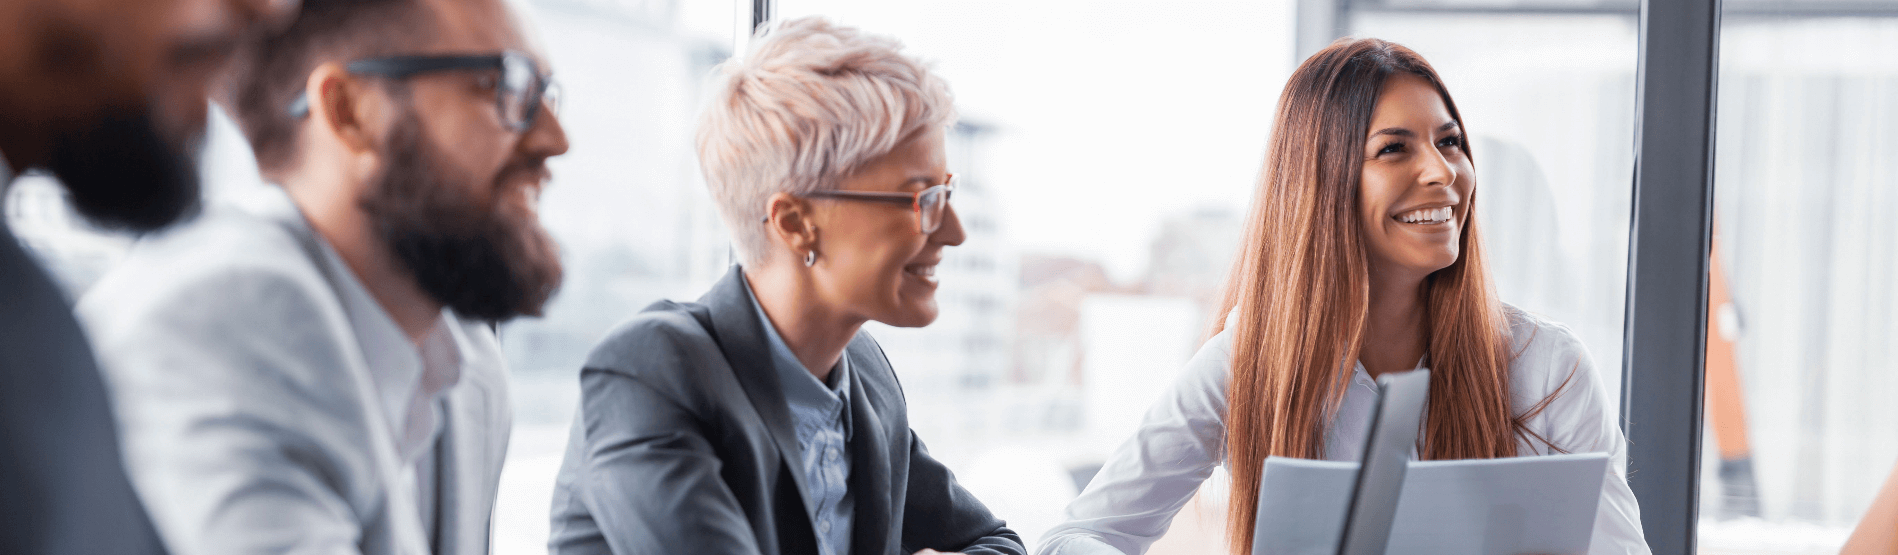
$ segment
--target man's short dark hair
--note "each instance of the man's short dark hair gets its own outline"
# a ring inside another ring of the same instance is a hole
[[[421,0],[303,0],[298,16],[288,28],[254,38],[233,64],[225,101],[253,149],[260,167],[268,174],[296,163],[298,129],[302,120],[292,116],[288,108],[304,90],[308,76],[320,63],[403,54],[428,36],[426,27],[434,24]]]

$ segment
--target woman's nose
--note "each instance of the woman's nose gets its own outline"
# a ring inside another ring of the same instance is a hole
[[[954,205],[945,207],[942,224],[929,236],[929,241],[949,246],[957,246],[964,242],[966,235]]]
[[[1420,172],[1418,180],[1419,184],[1427,186],[1447,186],[1455,182],[1457,176],[1455,168],[1441,152],[1431,151],[1429,155],[1418,157],[1423,167]]]

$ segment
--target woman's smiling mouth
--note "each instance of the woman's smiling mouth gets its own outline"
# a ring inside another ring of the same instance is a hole
[[[1419,224],[1437,224],[1449,222],[1453,216],[1453,207],[1445,206],[1443,207],[1419,209],[1401,213],[1393,218],[1404,223]]]
[[[934,276],[937,262],[931,262],[929,263],[920,263],[907,265],[903,269],[905,274],[923,281],[931,285],[936,285],[937,281]]]

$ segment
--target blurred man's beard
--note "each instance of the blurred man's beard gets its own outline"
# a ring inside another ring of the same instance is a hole
[[[422,137],[418,120],[411,113],[390,134],[386,171],[359,202],[369,215],[378,237],[387,243],[424,292],[461,316],[495,323],[523,315],[537,316],[560,283],[562,275],[556,246],[532,214],[499,209],[506,196],[517,192],[504,190],[501,183],[488,183],[487,203],[475,201],[479,189],[465,175],[444,164],[437,150]],[[504,178],[518,173],[509,168],[498,174]]]
[[[151,116],[136,112],[111,114],[82,129],[60,134],[56,139],[48,168],[64,185],[77,212],[98,226],[109,229],[149,232],[162,228],[194,212],[200,204],[200,185],[194,161],[195,139],[184,145],[172,144],[164,139]]]

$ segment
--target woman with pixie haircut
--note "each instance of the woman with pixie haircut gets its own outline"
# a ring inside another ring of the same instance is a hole
[[[1133,554],[1145,552],[1218,465],[1230,472],[1229,550],[1242,555],[1251,551],[1263,461],[1268,456],[1358,461],[1377,399],[1375,376],[1425,367],[1431,369],[1429,394],[1416,451],[1420,459],[1492,458],[1602,451],[1611,455],[1592,536],[1590,554],[1646,553],[1635,499],[1624,480],[1625,440],[1606,404],[1608,398],[1585,348],[1569,329],[1499,302],[1490,283],[1474,208],[1477,188],[1463,122],[1443,82],[1422,58],[1405,47],[1375,39],[1342,40],[1309,58],[1291,76],[1279,101],[1269,150],[1214,334],[1190,361],[1171,390],[1150,408],[1133,439],[1122,445],[1067,510],[1066,522],[1051,531],[1041,554]]]
[[[937,318],[935,269],[945,248],[962,243],[965,234],[949,201],[955,186],[946,166],[945,133],[954,111],[946,84],[888,39],[807,17],[764,32],[747,56],[725,63],[698,132],[702,171],[733,237],[740,263],[696,302],[657,302],[611,333],[591,354],[580,374],[582,399],[554,497],[550,548],[556,555],[617,553],[898,555],[935,550],[987,554],[1023,554],[1022,542],[932,458],[909,427],[903,390],[879,346],[860,326],[871,320],[902,327],[923,327]]]

